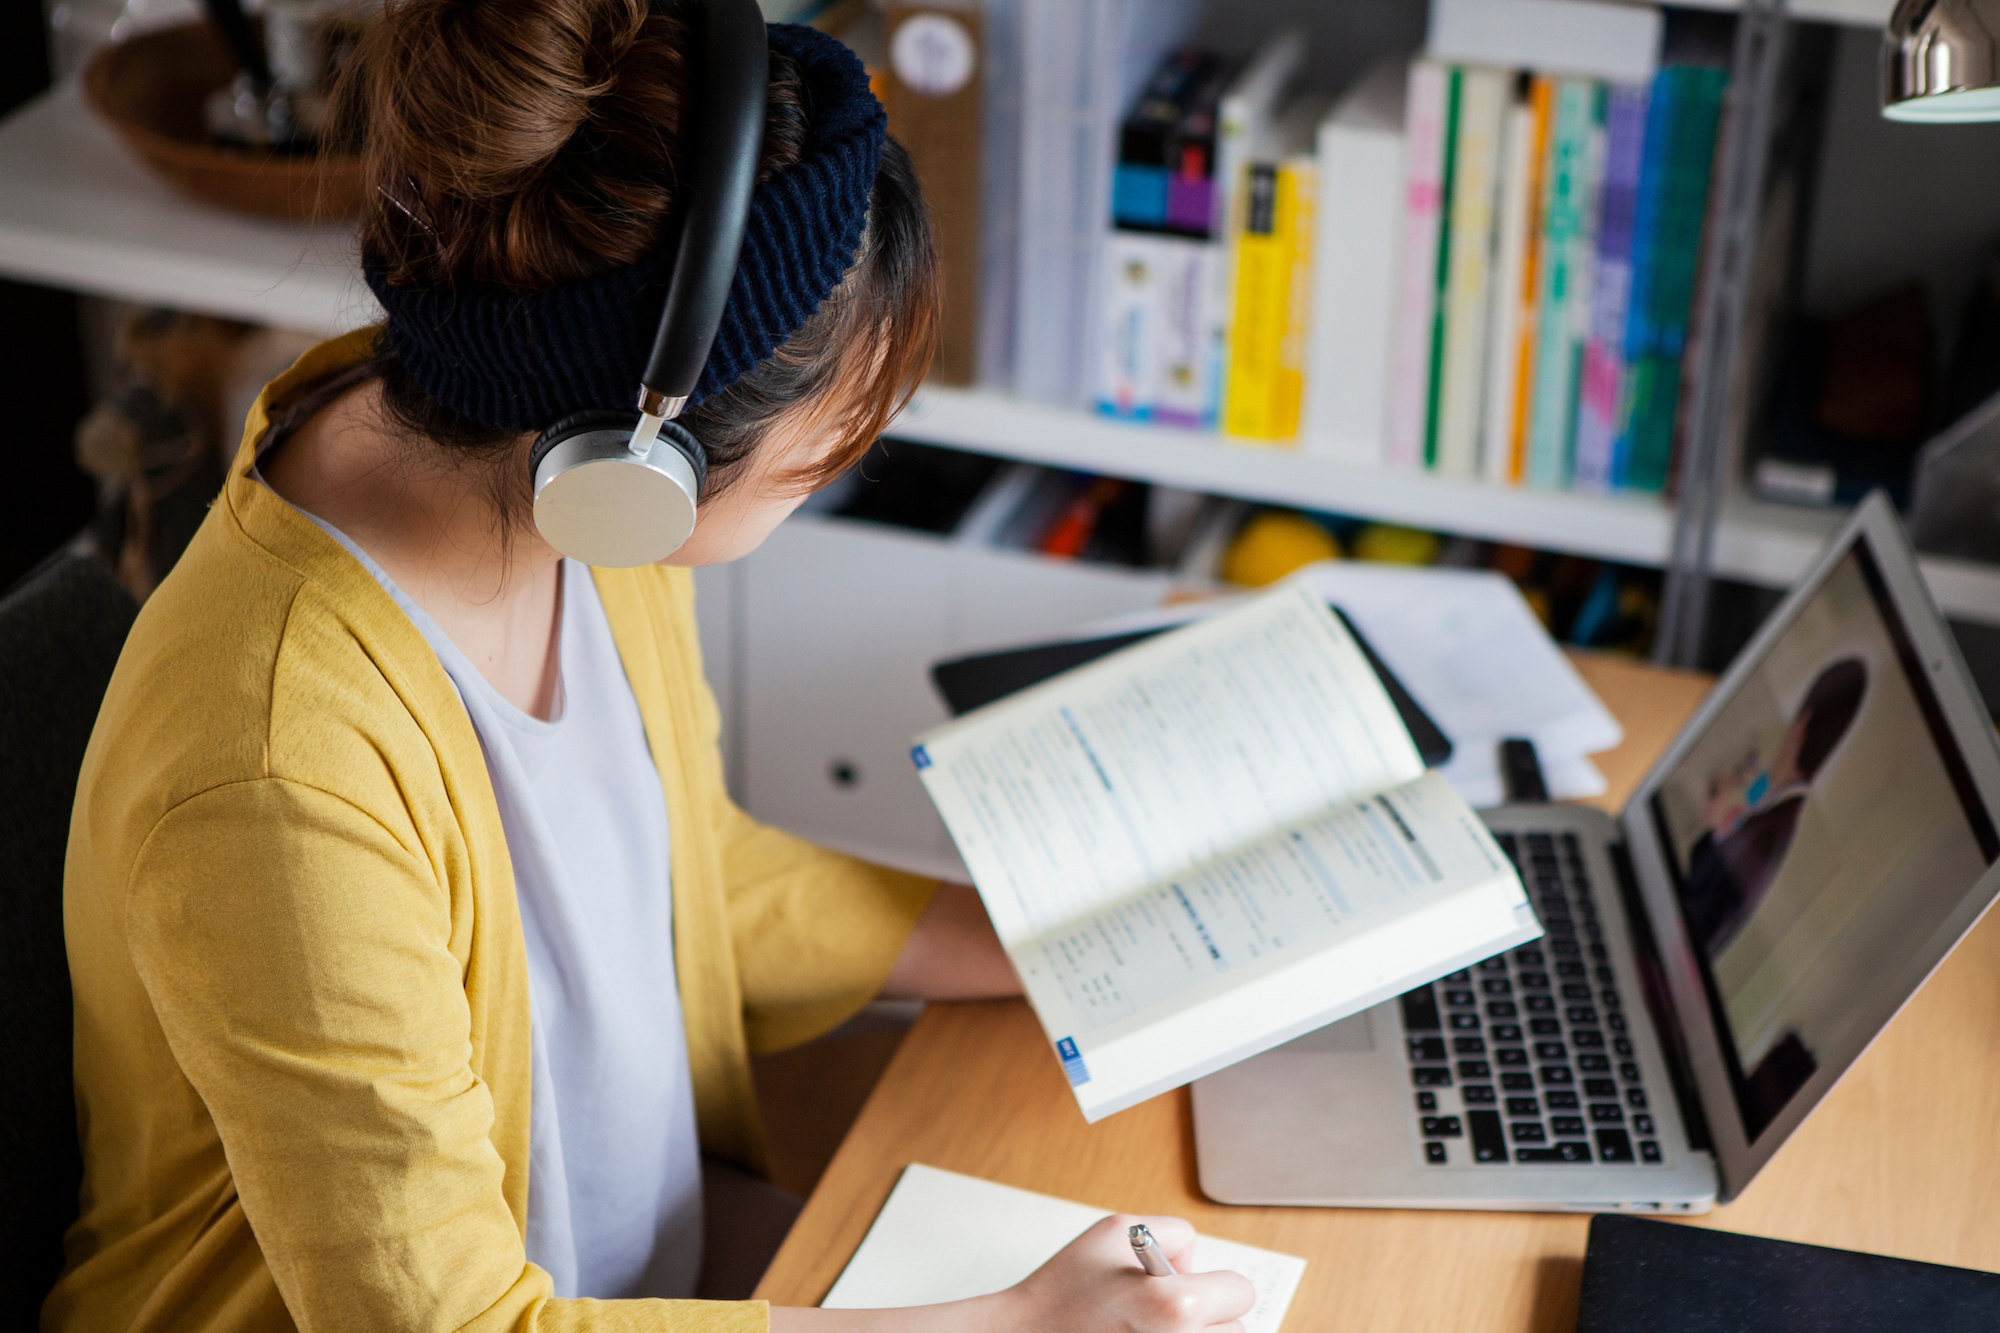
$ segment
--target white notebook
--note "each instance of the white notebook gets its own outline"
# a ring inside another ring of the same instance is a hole
[[[1096,1120],[1540,935],[1516,873],[1463,799],[1424,764],[1385,691],[1347,630],[1313,591],[1293,584],[1053,678],[924,735],[913,753],[924,785],[952,835],[1087,1120]]]
[[[884,1309],[943,1303],[998,1292],[1021,1281],[1109,1211],[914,1163],[907,1167],[869,1232],[821,1306],[831,1309]],[[1246,1333],[1278,1333],[1307,1264],[1304,1259],[1203,1235],[1197,1239],[1191,1271],[1234,1270],[1250,1280],[1257,1293],[1257,1305],[1242,1321]]]

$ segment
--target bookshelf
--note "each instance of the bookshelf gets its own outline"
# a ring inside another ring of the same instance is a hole
[[[0,124],[0,275],[118,299],[145,301],[326,334],[366,324],[377,309],[356,272],[345,230],[289,226],[229,215],[185,200],[151,177],[86,109],[73,82],[31,101]],[[1587,495],[1497,488],[1421,474],[1343,465],[1305,450],[1236,444],[1210,436],[1118,422],[1085,411],[1025,402],[1002,393],[928,387],[894,428],[904,438],[1031,462],[1563,551],[1639,565],[1660,566],[1669,558],[1674,510],[1656,497]],[[1716,529],[1714,573],[1775,587],[1798,575],[1840,515],[1764,504],[1734,493],[1724,500]],[[2000,626],[2000,568],[1927,557],[1924,569],[1946,613],[1967,622]],[[1879,22],[1888,0],[1802,0],[1791,13],[1856,23]]]

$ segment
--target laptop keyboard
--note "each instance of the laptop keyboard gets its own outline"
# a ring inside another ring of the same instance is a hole
[[[1662,1155],[1618,985],[1615,980],[1580,846],[1574,834],[1496,834],[1494,838],[1520,871],[1544,925],[1544,938],[1402,995],[1400,1002],[1425,1160],[1434,1165],[1489,1164],[1660,1163]]]

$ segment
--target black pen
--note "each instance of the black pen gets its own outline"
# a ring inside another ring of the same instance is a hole
[[[1176,1271],[1156,1239],[1145,1224],[1137,1224],[1128,1227],[1128,1236],[1137,1260],[1149,1275],[1160,1277],[1176,1275]]]

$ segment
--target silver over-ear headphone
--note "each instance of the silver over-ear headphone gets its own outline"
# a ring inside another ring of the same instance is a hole
[[[693,531],[707,468],[703,445],[677,420],[703,373],[734,277],[760,158],[768,92],[768,48],[765,22],[756,0],[699,0],[695,11],[705,58],[696,95],[704,117],[694,177],[660,325],[633,410],[595,409],[573,414],[543,430],[530,452],[535,522],[543,538],[564,555],[597,567],[629,567],[658,562],[679,549]]]

